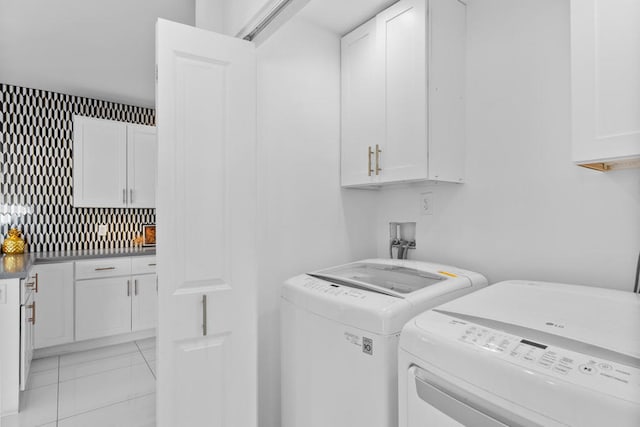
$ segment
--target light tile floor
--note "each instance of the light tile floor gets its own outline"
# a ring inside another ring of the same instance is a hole
[[[20,411],[18,415],[3,417],[0,421],[0,427],[155,427],[155,337],[145,340],[116,345],[93,350],[34,360],[32,364],[26,391],[21,393]]]

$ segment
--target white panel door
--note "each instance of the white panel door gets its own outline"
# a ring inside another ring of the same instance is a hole
[[[157,307],[158,303],[157,292],[157,280],[155,274],[140,275],[132,276],[133,286],[132,309],[132,331],[136,331],[155,328],[157,323]]]
[[[377,15],[377,34],[380,52],[384,59],[383,84],[385,88],[386,129],[385,142],[381,153],[375,153],[379,158],[381,181],[388,182],[421,179],[427,179],[427,121],[426,35],[425,0],[402,0]]]
[[[343,37],[341,41],[341,81],[342,125],[341,148],[341,185],[346,186],[376,182],[378,174],[375,169],[375,150],[384,144],[384,88],[380,73],[380,58],[377,51],[376,22],[374,18]]]
[[[127,160],[128,178],[128,206],[135,208],[155,208],[156,187],[157,177],[157,147],[156,128],[152,126],[136,125],[129,124],[127,127],[127,144],[128,156]]]
[[[74,116],[73,175],[73,206],[78,207],[125,207],[127,200],[126,190],[127,186],[127,178],[126,123],[76,116]]]
[[[583,163],[640,157],[640,24],[640,2],[632,0],[571,0],[572,105],[573,157],[576,162]]]
[[[257,290],[255,244],[256,234],[256,78],[255,49],[252,43],[159,19],[156,29],[156,56],[158,71],[156,104],[159,157],[157,212],[158,235],[157,248],[159,288],[157,426],[251,427],[257,425]]]
[[[76,281],[75,288],[75,317],[76,340],[90,339],[131,332],[131,301],[132,285],[130,277],[116,277],[114,278],[107,278]]]
[[[37,304],[38,320],[34,328],[34,338],[35,348],[41,348],[73,342],[74,338],[74,287],[73,262],[36,265],[30,271],[30,275],[37,275],[37,291],[34,295],[34,300]]]

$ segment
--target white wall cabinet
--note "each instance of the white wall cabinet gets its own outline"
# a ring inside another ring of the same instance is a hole
[[[78,116],[74,116],[73,203],[75,207],[110,207],[123,208],[127,207],[144,208],[155,208],[155,200],[157,149],[155,127]]]
[[[156,324],[157,312],[157,292],[155,268],[155,256],[142,256],[138,257],[76,261],[75,303],[75,321],[76,341],[103,337],[154,328]]]
[[[34,265],[30,272],[30,276],[35,276],[37,284],[34,300],[37,306],[37,316],[38,320],[34,328],[34,344],[36,349],[74,342],[74,289],[73,262]]]
[[[640,165],[640,68],[640,2],[624,0],[571,0],[572,107],[573,160],[580,165],[603,170]]]
[[[341,181],[343,186],[366,186],[390,183],[427,180],[457,182],[464,182],[465,109],[464,105],[466,6],[457,0],[401,0],[342,38],[342,140]]]
[[[135,125],[127,125],[127,179],[129,192],[128,197],[128,206],[134,208],[155,208],[157,161],[157,151],[156,128],[151,126]]]

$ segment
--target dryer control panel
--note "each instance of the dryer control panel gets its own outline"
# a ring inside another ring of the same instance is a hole
[[[471,322],[444,315],[437,323],[443,328],[438,331],[459,342],[523,368],[577,384],[631,401],[637,400],[640,392],[640,369],[622,363],[548,344],[538,339],[506,333],[501,330],[490,328]]]

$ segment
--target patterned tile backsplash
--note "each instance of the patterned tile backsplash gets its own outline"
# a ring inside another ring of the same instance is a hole
[[[73,114],[150,125],[155,125],[155,110],[40,90],[0,84],[0,216],[5,219],[0,226],[0,245],[11,225],[16,225],[25,235],[28,252],[56,251],[129,247],[134,236],[141,233],[143,224],[155,224],[155,209],[76,208],[72,206]],[[6,224],[11,207],[21,206],[31,212],[23,216],[13,215],[12,224]],[[107,224],[109,233],[103,237],[98,237],[98,224]]]

